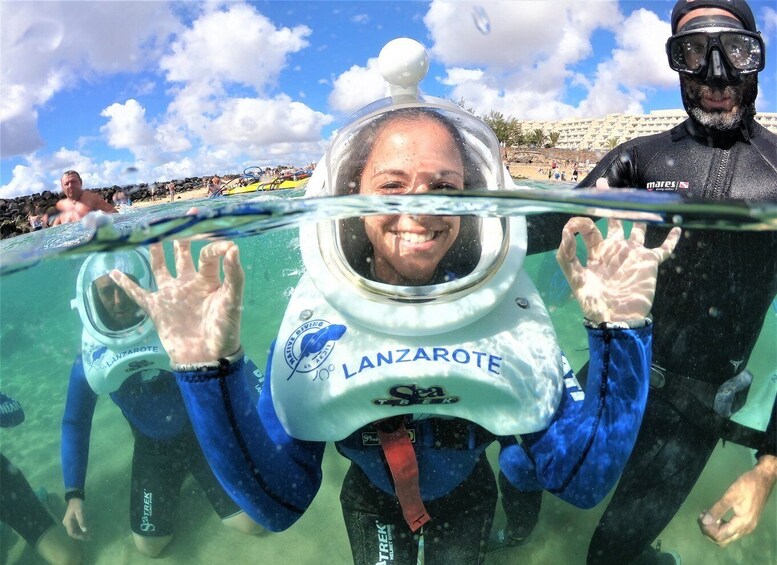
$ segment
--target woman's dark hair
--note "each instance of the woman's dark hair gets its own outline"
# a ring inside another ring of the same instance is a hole
[[[487,184],[480,168],[471,156],[461,132],[450,119],[430,108],[412,107],[387,112],[364,126],[349,143],[350,149],[341,159],[343,163],[333,180],[335,187],[334,194],[359,194],[361,190],[361,176],[377,139],[388,125],[404,120],[411,127],[424,119],[435,121],[448,131],[458,148],[464,167],[464,190],[483,187]],[[439,264],[432,279],[428,284],[444,282],[450,273],[459,278],[472,272],[480,259],[481,245],[479,234],[480,223],[476,216],[461,216],[461,223],[458,237]],[[373,259],[374,249],[367,236],[361,216],[340,220],[340,243],[350,266],[363,278],[374,279],[370,264]]]

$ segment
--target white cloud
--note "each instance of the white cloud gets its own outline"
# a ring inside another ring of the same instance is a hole
[[[59,187],[55,187],[47,177],[44,171],[34,164],[32,165],[16,165],[13,169],[13,177],[10,183],[2,187],[0,197],[5,198],[13,198],[30,194],[39,193],[45,190],[59,190]]]
[[[677,74],[670,69],[665,57],[664,45],[671,32],[669,23],[662,21],[652,12],[642,9],[632,13],[619,28],[615,37],[617,46],[609,59],[599,64],[594,78],[589,87],[589,93],[576,110],[576,115],[589,116],[599,116],[617,112],[633,114],[645,113],[642,104],[646,98],[646,91],[653,88],[671,87],[678,84]]]
[[[165,2],[94,2],[79,7],[69,2],[0,2],[0,49],[3,61],[2,114],[0,126],[3,139],[1,157],[30,153],[41,145],[37,130],[38,109],[63,89],[80,87],[83,81],[101,75],[138,70],[147,62],[157,60],[160,42],[175,23]],[[25,126],[22,133],[18,127],[22,122]],[[8,103],[9,92],[12,96],[13,104]]]
[[[616,1],[588,2],[584,4],[575,0],[548,2],[539,0],[515,2],[455,2],[435,0],[424,18],[433,41],[431,54],[448,67],[447,76],[439,80],[453,88],[450,98],[463,100],[481,114],[494,110],[520,118],[560,118],[571,114],[575,108],[563,102],[566,89],[566,81],[572,74],[572,67],[592,55],[591,34],[598,29],[615,29],[622,18]],[[487,33],[483,33],[484,25],[476,25],[477,18],[488,19]]]
[[[295,141],[306,142],[318,140],[322,126],[331,123],[332,117],[316,111],[301,103],[292,101],[287,95],[281,95],[274,99],[237,98],[226,101],[221,108],[221,113],[209,123],[205,143],[209,145],[233,144],[242,146],[257,145],[269,145],[280,142],[291,142]]]
[[[288,56],[308,46],[306,38],[312,31],[306,26],[302,25],[292,28],[276,28],[271,21],[248,5],[240,4],[229,4],[226,10],[207,13],[198,19],[174,41],[171,47],[171,53],[161,58],[160,67],[166,72],[168,81],[190,83],[217,83],[228,82],[250,85],[258,92],[263,92],[267,86],[274,84],[280,71],[286,66]]]
[[[481,114],[494,110],[523,119],[559,119],[575,115],[598,116],[614,112],[641,113],[647,95],[652,89],[669,87],[677,83],[677,77],[667,66],[664,54],[664,42],[669,33],[669,25],[652,12],[641,8],[624,18],[616,1],[581,2],[577,0],[502,2],[457,2],[434,0],[424,19],[433,40],[432,55],[447,66],[447,75],[437,80],[453,88],[451,99],[462,99]],[[616,46],[590,78],[580,73],[579,66],[603,54],[593,52],[592,39],[594,32],[611,34]],[[581,87],[588,92],[578,104],[568,103],[569,87]],[[475,25],[478,18],[487,18],[489,26]]]
[[[582,3],[578,0],[561,0],[550,2],[544,0],[487,2],[458,2],[434,0],[424,19],[433,40],[432,55],[448,66],[485,66],[496,69],[518,69],[551,58],[560,66],[576,61],[591,53],[589,32],[597,27],[617,24],[618,14],[617,2],[613,0]],[[473,21],[472,14],[476,7],[481,9],[490,22],[489,33],[483,33]]]
[[[366,68],[355,65],[334,79],[332,92],[330,93],[328,101],[331,108],[345,114],[349,114],[371,102],[388,95],[388,88],[378,69],[377,58],[369,58]]]
[[[154,132],[151,126],[145,121],[145,109],[133,98],[123,104],[115,103],[103,110],[100,115],[110,118],[108,123],[101,127],[101,132],[106,135],[109,145],[115,148],[133,149],[139,146],[145,146],[154,143]]]
[[[168,153],[182,153],[192,148],[192,144],[183,131],[178,127],[171,123],[165,123],[158,127],[155,134],[155,138],[161,150]]]
[[[764,35],[771,35],[777,32],[777,10],[773,9],[774,8],[765,7],[760,14],[761,16],[762,25],[761,30]]]

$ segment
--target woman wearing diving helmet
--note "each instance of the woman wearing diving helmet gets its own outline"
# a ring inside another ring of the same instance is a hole
[[[301,516],[319,489],[324,442],[331,441],[352,464],[342,486],[341,501],[355,563],[414,563],[422,533],[426,563],[482,563],[497,496],[494,477],[483,452],[497,436],[523,435],[524,443],[503,449],[499,466],[518,486],[544,488],[581,507],[597,504],[615,482],[636,438],[647,391],[651,331],[649,314],[658,264],[669,256],[680,234],[675,229],[659,249],[643,248],[644,226],[636,226],[627,240],[619,222],[612,220],[606,241],[589,219],[575,218],[565,229],[558,257],[588,321],[594,375],[585,398],[560,351],[548,315],[532,282],[521,268],[526,248],[526,220],[398,213],[300,227],[301,251],[307,270],[294,291],[274,345],[258,406],[253,405],[238,374],[243,362],[240,331],[244,277],[236,244],[223,240],[203,247],[195,270],[189,242],[174,241],[176,277],[167,270],[162,245],[151,246],[151,261],[159,291],[146,291],[115,270],[110,275],[153,319],[170,358],[201,445],[219,478],[243,510],[270,530],[285,530]],[[405,84],[390,97],[366,107],[337,135],[307,186],[309,196],[351,194],[400,196],[472,189],[508,189],[497,139],[484,123],[447,101],[422,97]],[[575,259],[575,232],[581,232],[590,253],[587,269]],[[407,69],[420,67],[413,57]]]

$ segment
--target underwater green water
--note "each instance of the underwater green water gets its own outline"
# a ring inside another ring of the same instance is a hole
[[[0,277],[0,390],[22,403],[27,420],[17,428],[0,430],[0,448],[23,473],[34,488],[44,487],[50,494],[53,511],[61,517],[64,508],[60,456],[60,430],[71,365],[80,348],[81,322],[69,303],[75,295],[75,279],[84,256],[54,256],[28,269]],[[337,495],[348,463],[329,446],[325,460],[323,487],[310,509],[298,523],[284,533],[247,537],[224,528],[196,484],[188,480],[181,495],[175,539],[158,560],[165,563],[268,563],[275,559],[291,564],[352,562]],[[82,545],[86,564],[148,563],[134,548],[129,529],[128,506],[133,437],[119,409],[105,396],[98,403],[92,427],[86,506],[92,539]],[[688,500],[661,537],[663,547],[678,550],[686,564],[777,563],[777,495],[772,495],[757,532],[722,551],[703,538],[696,527],[696,515],[720,496],[728,485],[754,463],[750,451],[732,444],[720,445]],[[293,287],[303,272],[296,227],[238,239],[246,277],[243,346],[262,369]],[[584,564],[588,540],[605,504],[589,511],[578,510],[546,494],[540,523],[530,545],[488,557],[487,563]],[[525,265],[547,302],[561,345],[576,369],[585,363],[587,343],[579,309],[569,295],[552,253],[529,257]],[[771,311],[749,366],[757,380],[750,395],[770,390],[777,366],[777,313]],[[0,563],[44,563],[11,530],[0,530]],[[498,506],[496,524],[504,521]],[[488,451],[495,463],[496,450]]]

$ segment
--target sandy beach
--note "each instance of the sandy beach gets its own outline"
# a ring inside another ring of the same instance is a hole
[[[509,166],[509,172],[519,185],[521,179],[549,182],[547,174],[548,164],[543,166],[536,164],[511,163]],[[202,187],[184,192],[176,193],[175,200],[177,202],[207,198],[208,194],[207,187],[202,185]],[[170,203],[169,196],[165,195],[164,197],[158,197],[154,200],[150,200],[146,199],[137,201],[133,201],[132,208],[143,208],[155,206],[159,206]],[[571,177],[572,167],[567,167],[567,170],[563,168],[560,170],[566,170],[567,178]],[[540,172],[540,168],[545,172]]]

